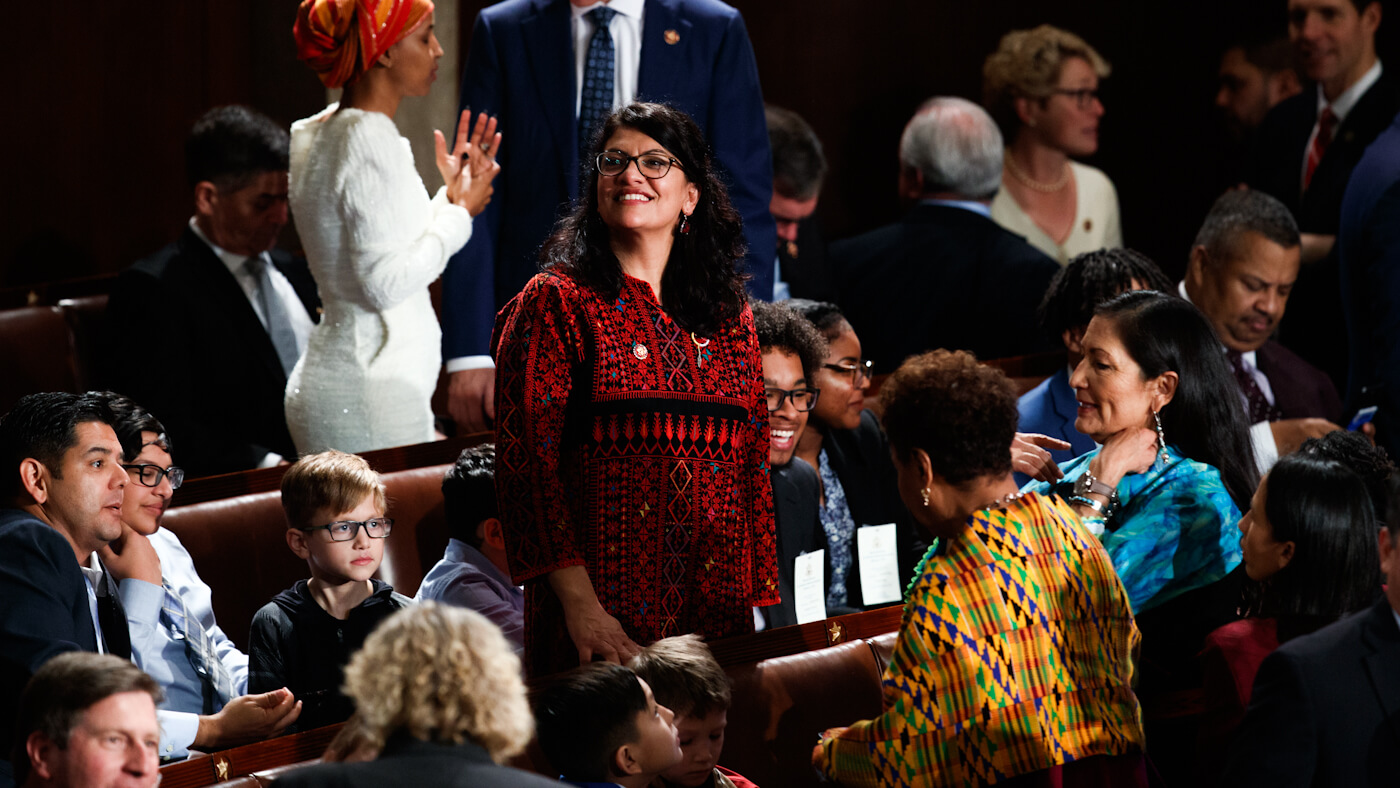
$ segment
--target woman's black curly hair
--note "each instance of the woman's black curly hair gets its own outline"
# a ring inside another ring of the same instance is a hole
[[[650,137],[675,158],[688,181],[699,189],[699,200],[688,220],[690,232],[676,235],[661,283],[662,308],[684,329],[702,335],[712,334],[741,314],[745,303],[744,278],[735,267],[746,251],[740,216],[731,204],[726,189],[717,174],[704,133],[686,113],[665,104],[635,102],[612,113],[589,148],[596,155],[620,128],[630,128]],[[610,243],[610,232],[598,211],[597,192],[599,174],[590,157],[581,183],[580,196],[571,213],[561,219],[541,250],[541,264],[544,269],[563,273],[611,299],[621,291],[624,274]]]

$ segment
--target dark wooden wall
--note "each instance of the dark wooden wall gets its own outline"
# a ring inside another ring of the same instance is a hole
[[[936,0],[732,0],[745,13],[767,100],[804,114],[825,141],[833,168],[819,213],[832,238],[870,229],[899,215],[894,190],[897,137],[913,107],[932,94],[953,94],[979,99],[981,62],[1007,30],[1049,22],[1074,30],[1100,49],[1115,67],[1103,90],[1107,110],[1095,163],[1111,176],[1120,190],[1126,241],[1177,273],[1203,213],[1224,183],[1231,153],[1212,107],[1216,65],[1226,41],[1244,24],[1283,24],[1285,0],[1184,0],[1174,3],[1007,0],[956,3]],[[147,3],[15,4],[10,25],[18,100],[7,120],[7,209],[0,212],[0,286],[115,271],[172,239],[191,211],[182,165],[182,139],[192,120],[211,105],[247,102],[286,124],[321,107],[324,93],[312,73],[296,61],[290,32],[296,0],[159,0]],[[1382,23],[1381,55],[1400,51],[1400,18]],[[462,2],[463,49],[476,12],[485,2]]]

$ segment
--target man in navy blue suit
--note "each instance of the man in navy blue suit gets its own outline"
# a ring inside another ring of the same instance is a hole
[[[1400,456],[1400,223],[1395,218],[1400,215],[1400,114],[1366,151],[1348,185],[1342,205],[1341,224],[1338,239],[1343,310],[1345,318],[1349,372],[1347,383],[1348,413],[1366,404],[1379,406],[1374,419],[1376,440],[1394,456]]]
[[[461,107],[498,116],[503,135],[499,156],[503,168],[490,206],[477,218],[472,240],[452,260],[443,278],[444,357],[450,377],[449,408],[461,432],[488,430],[493,413],[494,371],[488,353],[495,314],[538,271],[537,252],[561,214],[577,196],[580,173],[592,163],[580,160],[580,115],[589,49],[601,35],[612,53],[612,108],[638,100],[670,103],[690,114],[703,129],[724,172],[734,206],[742,216],[749,250],[747,265],[753,295],[771,299],[776,235],[769,211],[772,171],[763,105],[752,48],[740,13],[718,0],[508,0],[484,9],[477,17],[461,87]]]

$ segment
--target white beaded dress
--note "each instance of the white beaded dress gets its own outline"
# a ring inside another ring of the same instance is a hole
[[[333,448],[353,453],[432,440],[434,433],[430,402],[441,363],[441,333],[427,289],[471,235],[472,219],[466,210],[447,201],[445,187],[430,199],[413,163],[411,148],[387,115],[347,108],[339,111],[334,104],[317,114],[292,124],[289,185],[289,206],[323,302],[323,315],[288,381],[285,403],[288,426],[298,451],[303,454]]]

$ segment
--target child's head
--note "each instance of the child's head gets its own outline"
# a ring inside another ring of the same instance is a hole
[[[294,553],[308,561],[312,578],[330,585],[366,581],[376,572],[382,558],[384,540],[393,524],[384,517],[387,506],[385,490],[381,477],[371,469],[366,461],[355,455],[331,450],[304,457],[289,468],[282,479],[281,499],[288,522],[287,543]]]
[[[609,663],[592,663],[556,676],[531,693],[539,743],[548,761],[566,779],[577,781],[615,782],[628,786],[644,786],[678,763],[681,756],[671,710],[657,703],[646,683],[625,667]]]
[[[718,762],[723,747],[728,710],[731,700],[730,686],[726,675],[701,638],[692,634],[662,639],[643,649],[629,664],[636,674],[650,685],[657,701],[673,710],[683,756],[681,762],[662,774],[666,782],[688,788],[703,785]]]
[[[505,550],[502,526],[499,518],[494,481],[495,449],[491,443],[463,449],[453,467],[446,472],[442,484],[444,508],[450,536],[475,548],[505,571]]]

